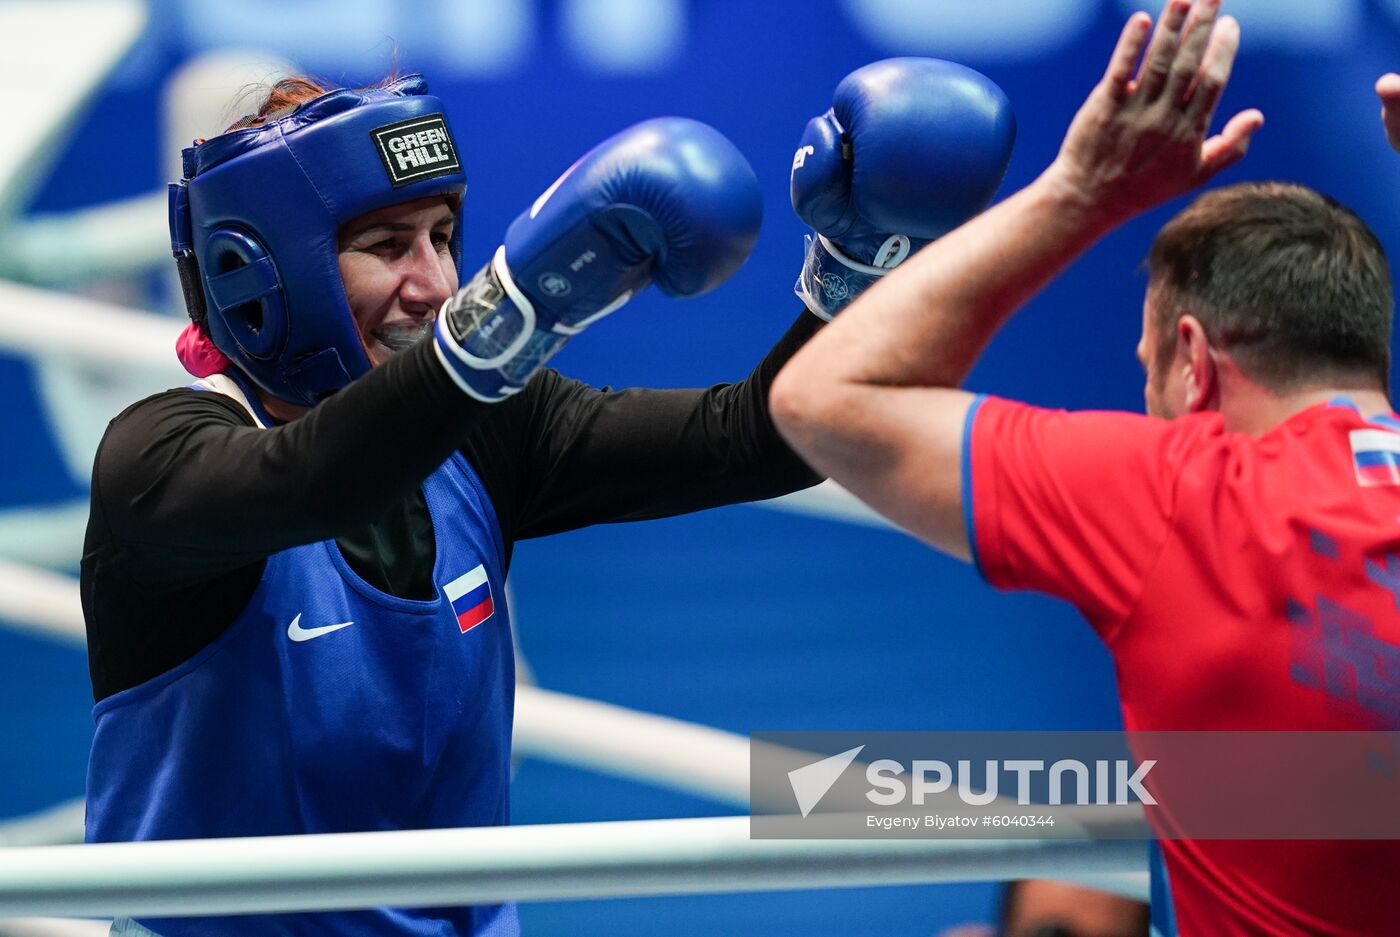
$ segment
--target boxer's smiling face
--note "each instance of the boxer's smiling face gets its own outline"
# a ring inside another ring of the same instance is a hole
[[[441,304],[457,290],[458,276],[449,246],[455,220],[452,208],[443,197],[430,197],[392,206],[359,216],[343,226],[338,237],[338,261],[347,299],[371,364],[377,366],[427,333]]]

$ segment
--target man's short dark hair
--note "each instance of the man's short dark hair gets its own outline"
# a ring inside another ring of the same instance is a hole
[[[1270,182],[1241,184],[1206,192],[1168,223],[1157,236],[1146,262],[1159,322],[1158,364],[1165,363],[1176,348],[1175,323],[1183,313],[1198,317],[1212,343],[1226,351],[1252,379],[1279,392],[1317,383],[1388,386],[1393,300],[1390,272],[1383,249],[1373,232],[1356,214],[1324,194],[1297,184]]]

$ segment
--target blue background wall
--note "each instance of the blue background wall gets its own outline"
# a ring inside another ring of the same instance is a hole
[[[403,71],[423,70],[448,105],[470,178],[466,239],[469,271],[487,258],[505,225],[587,147],[632,122],[662,113],[689,115],[719,127],[750,157],[765,190],[765,228],[751,260],[725,288],[684,304],[649,295],[595,328],[557,359],[564,371],[596,384],[684,386],[742,377],[801,308],[791,294],[804,231],[787,206],[787,168],[805,120],[826,108],[838,79],[860,64],[895,54],[941,54],[982,69],[1009,93],[1021,132],[1004,193],[1024,185],[1054,157],[1062,131],[1098,75],[1130,5],[1113,0],[764,0],[510,0],[425,3],[159,0],[147,35],[99,97],[31,209],[48,212],[151,191],[160,183],[158,92],[171,70],[197,52],[225,45],[263,47],[347,84],[379,78],[395,54]],[[1038,597],[996,595],[968,570],[895,533],[739,506],[681,519],[583,531],[519,547],[513,573],[524,652],[542,685],[730,729],[1111,728],[1119,723],[1109,659],[1069,609]],[[1221,111],[1260,106],[1269,120],[1246,161],[1221,181],[1286,177],[1319,187],[1361,212],[1393,254],[1400,249],[1400,159],[1385,145],[1370,84],[1400,63],[1400,0],[1240,0],[1245,46]],[[1142,378],[1134,358],[1143,280],[1135,268],[1172,205],[1128,225],[1100,245],[1005,329],[974,374],[971,387],[1054,406],[1138,409]],[[991,917],[991,885],[532,905],[523,914],[533,933],[927,934],[953,922]],[[37,809],[80,793],[91,717],[82,655],[0,630],[0,816]],[[697,799],[528,761],[516,779],[515,818],[522,823],[721,814],[731,811]],[[29,363],[0,355],[0,508],[61,502],[85,491],[66,471],[42,414]]]

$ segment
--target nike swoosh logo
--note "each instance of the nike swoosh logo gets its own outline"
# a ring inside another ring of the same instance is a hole
[[[312,628],[304,628],[300,626],[301,613],[299,613],[290,624],[287,629],[287,635],[292,641],[299,642],[307,641],[353,625],[353,621]]]

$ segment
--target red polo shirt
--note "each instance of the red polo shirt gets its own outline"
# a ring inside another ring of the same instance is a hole
[[[1049,411],[993,398],[979,398],[968,418],[964,458],[964,497],[975,560],[988,581],[999,588],[1036,590],[1073,602],[1113,652],[1126,729],[1133,730],[1400,730],[1400,421],[1392,415],[1366,420],[1344,399],[1300,412],[1257,439],[1226,431],[1218,413],[1167,421],[1129,413]],[[1179,930],[1184,935],[1400,935],[1400,841],[1162,841]]]

